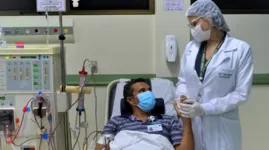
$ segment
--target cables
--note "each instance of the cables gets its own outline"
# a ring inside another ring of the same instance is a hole
[[[17,137],[20,131],[20,130],[22,127],[25,117],[25,115],[26,111],[30,111],[27,106],[28,106],[30,102],[30,107],[32,111],[32,113],[34,117],[35,122],[40,130],[42,134],[43,134],[42,117],[44,115],[40,114],[42,113],[42,111],[38,112],[40,116],[40,126],[39,123],[37,120],[36,116],[33,111],[34,110],[33,107],[33,102],[34,98],[33,98],[31,99],[27,102],[26,106],[24,106],[23,111],[22,122],[21,120],[20,126],[14,137],[11,141],[12,142],[8,141],[6,141],[12,145],[10,146],[14,145],[19,147],[23,145],[25,143],[31,140],[33,140],[40,139],[39,148],[39,150],[41,150],[41,146],[43,138],[43,136],[42,136],[35,138],[29,139],[20,144],[16,144],[15,141],[15,140]],[[42,104],[44,101],[47,105],[47,107],[50,107],[48,101],[49,100],[43,99]],[[42,107],[42,105],[39,105],[39,107]],[[43,97],[43,96],[44,95],[40,96]]]
[[[15,138],[16,139],[21,129],[22,125],[24,121],[25,115],[25,113],[27,109],[27,107],[29,104],[33,99],[32,97],[30,100],[29,99],[26,105],[27,106],[24,106],[23,110],[23,114],[21,122],[19,128],[16,133],[14,137],[11,141],[11,143],[15,145],[15,146],[19,146],[21,145],[17,145],[15,142]]]
[[[50,33],[49,28],[49,15],[47,11],[46,10],[45,15],[47,23],[47,27],[46,32],[47,33],[46,36],[46,44],[49,45],[49,31]]]
[[[80,134],[80,128],[79,130],[79,131],[76,139],[74,145],[72,149],[73,150],[75,149],[76,145],[78,142]],[[81,123],[81,116],[79,114],[79,125],[78,123],[79,127],[80,127]]]
[[[13,144],[14,145],[19,147],[28,142],[33,140],[40,139],[40,137],[34,137],[36,138],[31,138],[19,144],[15,144],[17,145]]]
[[[91,133],[97,132],[98,135],[98,129],[97,110],[98,105],[97,104],[97,100],[96,87],[94,75],[95,68],[93,67],[96,67],[92,65],[90,66],[91,74],[91,78],[90,78],[93,83],[93,91],[94,95],[95,107],[94,111],[95,113],[95,131],[91,132],[89,135],[89,136],[85,137],[84,140],[84,144],[88,144],[88,139],[90,135],[91,135]],[[85,59],[83,63],[82,71],[83,69],[84,71],[85,67],[86,62],[92,63],[91,62],[89,59]],[[95,143],[97,143],[97,139],[96,137]],[[86,116],[86,113],[85,114]]]
[[[42,138],[42,136],[40,139],[39,146],[38,150],[41,150]]]
[[[63,115],[58,122],[55,127],[53,131],[51,136],[53,136],[56,131],[56,130],[63,119],[64,117],[64,115]],[[65,113],[68,112],[78,101],[81,94],[82,96],[81,92],[82,93],[81,91],[77,99],[65,112]]]
[[[41,132],[42,132],[42,128],[41,130],[42,126],[40,126],[37,120],[36,116],[33,111],[34,109],[33,108],[33,104],[32,101],[30,105],[32,112],[32,114],[34,118],[34,120]],[[42,123],[42,119],[41,117],[41,121]]]
[[[95,139],[97,139],[97,135],[103,133],[100,131],[94,131],[90,133],[87,137],[88,138],[94,133],[96,133],[92,140],[92,142],[90,144],[89,149],[92,149],[93,144]]]
[[[94,131],[90,133],[89,133],[85,139],[84,138],[85,141],[89,139],[89,138],[92,134],[96,133],[93,139],[94,140],[97,136],[97,135],[102,133],[102,131]]]
[[[82,89],[78,96],[77,100],[67,109],[66,109],[64,113],[68,112],[79,100],[82,95],[83,95],[83,92]],[[64,117],[64,115],[62,115],[62,116],[56,125],[51,135],[52,136],[55,134],[56,130],[60,124]],[[83,87],[85,87],[86,83],[86,79],[85,82],[85,83]]]
[[[50,125],[49,129],[50,127],[49,131],[50,129],[49,134],[51,135],[48,142],[48,149],[50,150],[51,147],[53,149],[51,150],[56,150],[55,147],[54,136],[52,134],[52,127],[53,129],[52,125],[52,121],[51,114],[49,117],[48,115],[49,127]]]
[[[13,150],[16,150],[13,144],[10,144]]]
[[[85,130],[85,139],[87,136],[87,132],[88,134],[87,127],[87,114],[85,109],[84,111],[84,116]],[[88,141],[85,142],[88,143]]]
[[[0,136],[0,150],[4,150],[2,148],[2,140]]]
[[[42,138],[41,136],[39,144],[39,149],[37,150],[41,150]],[[40,125],[41,123],[40,127],[41,126],[40,130],[41,128],[41,132],[42,130],[42,118],[40,118],[41,120]],[[37,122],[37,124],[38,124],[38,123]]]
[[[95,101],[95,123],[96,131],[98,131],[98,127],[97,118],[97,105],[98,107],[97,102],[97,97],[96,90],[95,81],[94,77],[92,78],[94,86],[93,84],[94,91],[93,89]],[[96,137],[95,143],[97,143],[97,139]]]

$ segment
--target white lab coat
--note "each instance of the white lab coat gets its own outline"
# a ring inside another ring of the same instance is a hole
[[[205,110],[205,115],[193,118],[192,122],[195,141],[195,150],[242,150],[241,144],[242,140],[238,106],[239,106],[247,101],[251,89],[253,74],[253,62],[252,51],[250,47],[247,43],[231,37],[227,35],[223,44],[219,51],[215,54],[207,68],[203,83],[201,83],[195,69],[195,63],[201,42],[199,43],[192,41],[187,45],[181,60],[181,64],[176,93],[178,98],[181,95],[186,95],[193,99],[195,99],[200,102]]]

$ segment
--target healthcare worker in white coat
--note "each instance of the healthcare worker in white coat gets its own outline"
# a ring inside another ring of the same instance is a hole
[[[210,0],[198,0],[190,6],[186,13],[193,40],[187,44],[181,60],[181,64],[176,93],[178,98],[181,99],[178,104],[178,110],[182,116],[192,118],[192,124],[195,141],[195,150],[242,150],[241,142],[242,143],[241,131],[238,107],[247,101],[249,96],[252,84],[253,72],[253,60],[251,46],[245,42],[230,36],[228,33],[230,30],[220,10],[215,3]]]

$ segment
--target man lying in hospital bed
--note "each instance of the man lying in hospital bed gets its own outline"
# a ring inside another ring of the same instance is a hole
[[[123,94],[124,98],[124,103],[130,110],[128,114],[122,114],[118,116],[111,118],[105,126],[102,135],[97,144],[96,150],[104,150],[102,149],[111,150],[164,150],[193,150],[194,148],[192,129],[191,124],[191,120],[186,118],[181,117],[183,126],[177,117],[165,115],[153,115],[151,112],[155,106],[156,102],[154,95],[151,91],[150,86],[146,83],[144,79],[136,79],[134,80],[128,81],[124,88]]]

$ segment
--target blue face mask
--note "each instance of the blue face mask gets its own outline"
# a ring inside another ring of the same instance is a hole
[[[150,91],[146,91],[148,92],[144,92],[137,95],[137,96],[139,100],[139,104],[137,106],[142,110],[145,112],[150,112],[155,106],[156,102],[154,94]]]

